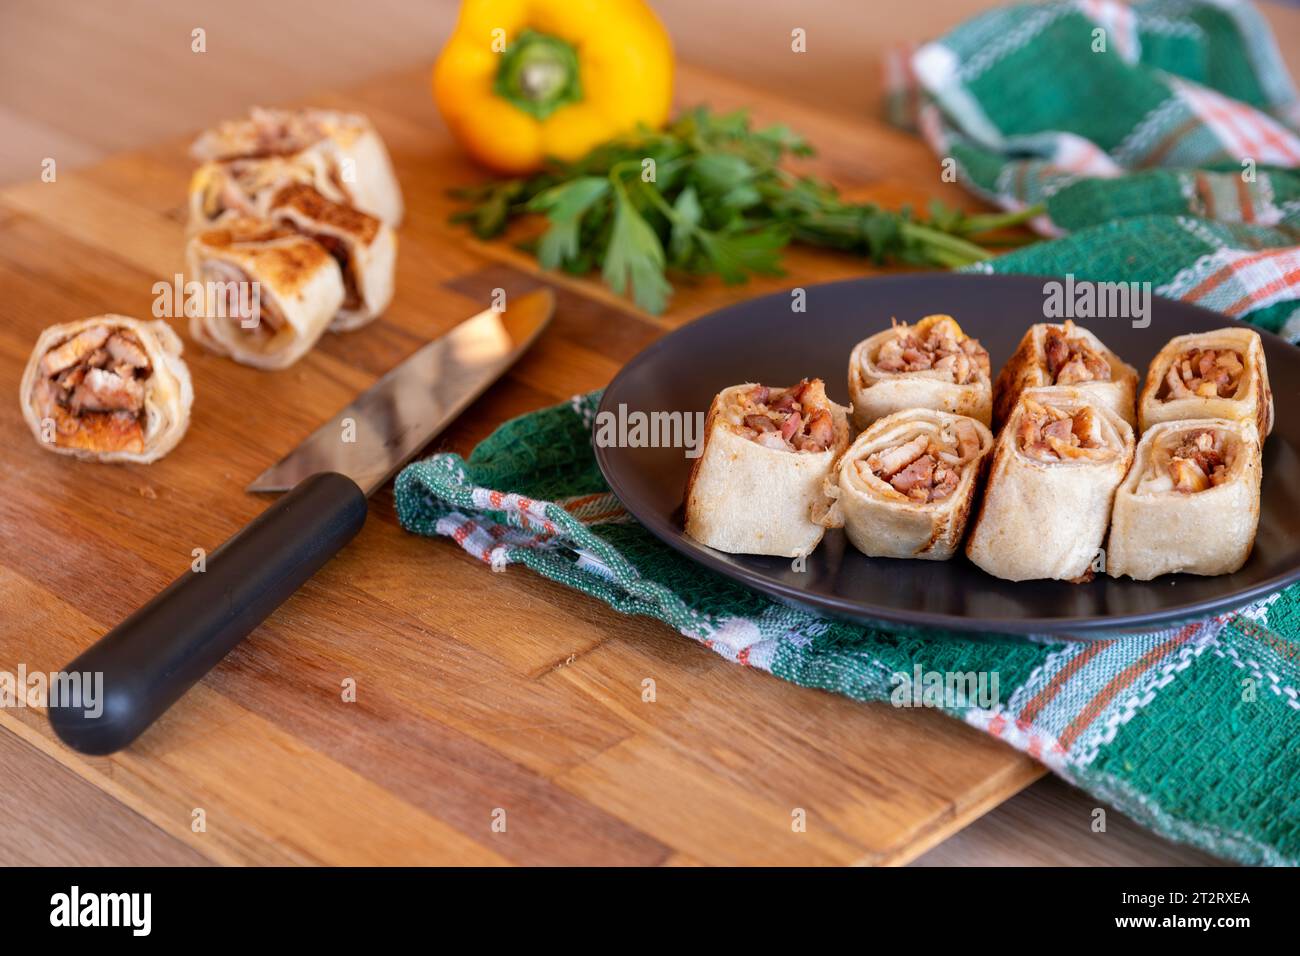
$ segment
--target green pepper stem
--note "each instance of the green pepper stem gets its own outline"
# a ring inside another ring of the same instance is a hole
[[[493,89],[494,93],[535,118],[543,120],[564,105],[582,101],[578,55],[573,45],[559,37],[526,29],[511,43],[503,54]]]

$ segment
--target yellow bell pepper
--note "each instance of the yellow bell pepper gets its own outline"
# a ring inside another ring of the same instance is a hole
[[[464,0],[457,25],[432,71],[433,97],[452,132],[473,157],[496,171],[518,175],[538,169],[546,158],[575,160],[597,145],[642,123],[657,129],[668,119],[671,101],[673,66],[672,43],[659,20],[643,0]]]

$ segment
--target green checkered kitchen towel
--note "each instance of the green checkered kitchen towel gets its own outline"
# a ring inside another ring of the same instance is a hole
[[[1234,0],[1082,0],[1000,8],[967,22],[942,39],[887,61],[891,117],[905,125],[914,122],[960,183],[991,202],[1015,211],[1041,202],[1047,210],[1033,225],[1046,235],[1070,238],[1003,257],[977,270],[1065,275],[1092,281],[1152,281],[1156,292],[1252,321],[1295,341],[1300,338],[1300,311],[1296,304],[1300,269],[1300,101],[1267,26],[1254,6]]]
[[[520,564],[628,613],[654,616],[736,663],[865,701],[890,700],[901,674],[998,674],[999,698],[940,700],[944,711],[1021,749],[1076,785],[1165,835],[1237,861],[1264,864],[1300,864],[1300,585],[1235,613],[1152,634],[1083,643],[1049,635],[1006,643],[897,633],[811,617],[703,569],[660,543],[628,516],[603,482],[593,456],[591,436],[597,393],[505,423],[466,459],[445,453],[411,465],[398,476],[395,500],[402,525],[415,533],[448,536],[497,571]],[[1009,206],[1046,198],[1052,231],[1072,234],[997,259],[992,271],[1075,275],[1080,279],[1150,281],[1161,291],[1278,329],[1294,318],[1300,298],[1295,178],[1275,164],[1300,145],[1285,126],[1296,104],[1266,34],[1252,10],[1223,1],[1137,4],[1066,3],[986,14],[934,45],[935,98],[924,108],[971,186]],[[1278,151],[1257,153],[1259,176],[1244,189],[1207,168],[1123,170],[1176,160],[1198,166],[1232,158],[1227,128]],[[1093,54],[1088,44],[1099,22],[1113,39],[1105,54]],[[1074,167],[1084,152],[1094,172]]]

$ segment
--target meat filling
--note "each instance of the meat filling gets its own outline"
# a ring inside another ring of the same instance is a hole
[[[1227,479],[1230,463],[1227,459],[1224,448],[1213,431],[1204,431],[1186,437],[1171,457],[1169,467],[1175,490],[1184,493],[1194,493],[1221,484]]]
[[[732,411],[731,418],[741,434],[761,445],[778,450],[802,452],[823,452],[835,444],[834,421],[825,398],[821,381],[805,379],[796,385],[785,389],[775,389],[761,385],[752,386]]]
[[[61,445],[104,451],[143,451],[145,386],[153,368],[141,343],[131,331],[103,325],[82,330],[49,350],[40,361],[41,378],[36,387],[35,404],[39,415],[55,422],[56,442]]]
[[[1106,444],[1101,432],[1101,422],[1092,408],[1086,405],[1072,410],[1050,405],[1044,405],[1026,398],[1016,434],[1017,443],[1026,456],[1043,461],[1102,460],[1112,457],[1114,453]]]
[[[929,503],[942,501],[950,497],[960,482],[962,466],[978,457],[981,446],[979,434],[969,422],[961,421],[953,427],[951,435],[920,434],[907,441],[877,452],[855,463],[860,477],[866,481],[869,474],[891,486],[898,493],[917,503]]]
[[[1230,349],[1193,349],[1180,356],[1170,367],[1156,397],[1164,401],[1192,398],[1231,398],[1237,393],[1244,369],[1241,353]]]
[[[329,126],[321,118],[309,112],[254,108],[250,114],[250,124],[243,132],[243,141],[238,148],[238,155],[248,157],[259,157],[292,155],[322,139],[329,134]]]
[[[954,320],[945,316],[934,322],[923,321],[913,327],[895,323],[895,335],[882,345],[875,359],[875,365],[881,371],[894,373],[925,372],[937,373],[957,384],[966,384],[978,378],[981,373],[986,377],[991,373],[988,353],[977,340],[966,336]]]
[[[1167,445],[1157,450],[1138,489],[1144,493],[1175,492],[1185,494],[1192,494],[1216,487],[1228,480],[1235,456],[1234,445],[1213,429],[1182,433],[1172,450]]]
[[[345,296],[341,308],[345,310],[356,310],[362,306],[362,301],[354,273],[350,265],[350,256],[346,243],[339,237],[323,233],[311,233],[311,238],[321,245],[338,263],[342,274]]]
[[[1109,381],[1111,377],[1111,367],[1104,357],[1091,347],[1087,340],[1073,335],[1075,330],[1072,322],[1067,320],[1064,326],[1052,326],[1047,329],[1044,346],[1047,371],[1052,385],[1070,385],[1094,381]]]
[[[240,159],[226,160],[222,166],[222,173],[211,177],[205,189],[203,201],[204,212],[208,219],[214,219],[227,212],[233,211],[243,215],[258,215],[259,197],[271,188],[281,185],[286,179],[296,182],[310,182],[310,172],[291,163],[272,159]]]

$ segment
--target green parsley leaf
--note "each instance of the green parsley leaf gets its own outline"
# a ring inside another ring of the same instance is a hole
[[[610,288],[623,295],[629,288],[638,306],[656,314],[665,308],[673,290],[665,273],[714,274],[731,284],[752,275],[781,275],[780,253],[790,241],[836,249],[884,262],[951,267],[987,259],[991,254],[967,237],[1012,228],[1043,212],[1039,206],[1016,213],[969,214],[932,203],[927,221],[918,221],[907,207],[893,212],[873,204],[844,202],[832,185],[811,177],[793,175],[780,165],[787,157],[812,155],[812,147],[790,128],[779,124],[755,130],[744,110],[718,115],[703,106],[685,111],[663,130],[642,129],[598,145],[575,162],[554,164],[532,177],[497,181],[452,192],[470,206],[451,218],[468,224],[482,238],[498,237],[515,218],[541,215],[548,221],[546,231],[526,245],[544,267],[581,275],[599,269]],[[1016,243],[1001,236],[999,244]]]
[[[662,313],[672,289],[664,276],[664,251],[659,237],[635,207],[621,186],[616,186],[614,192],[616,203],[613,227],[605,252],[603,274],[605,281],[615,292],[624,293],[630,275],[633,298],[638,306],[653,314]]]

